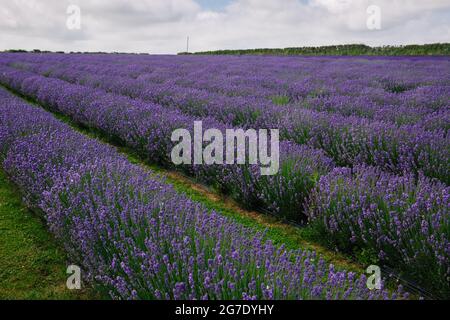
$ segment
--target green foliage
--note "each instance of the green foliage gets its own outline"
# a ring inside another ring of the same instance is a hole
[[[280,96],[273,96],[271,99],[274,104],[279,105],[285,105],[289,104],[290,100],[288,96],[278,95]]]
[[[410,56],[423,55],[450,55],[450,43],[433,43],[435,44],[415,45],[391,46],[372,47],[362,44],[354,44],[329,46],[307,47],[273,48],[248,49],[242,50],[224,50],[200,52],[194,54],[207,55],[297,55],[318,56],[322,55],[327,56],[357,56],[361,55],[376,56],[399,56],[406,55]]]

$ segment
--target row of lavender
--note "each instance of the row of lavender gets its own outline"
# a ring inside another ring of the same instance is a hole
[[[385,122],[373,121],[358,117],[329,114],[288,106],[281,108],[272,104],[263,104],[259,98],[225,97],[202,90],[193,90],[165,85],[152,84],[128,78],[97,75],[78,70],[61,69],[44,63],[37,68],[44,74],[63,78],[69,81],[95,88],[99,87],[110,92],[122,94],[137,99],[159,104],[172,109],[180,110],[186,114],[198,117],[212,117],[222,122],[245,127],[260,128],[274,127],[280,128],[282,137],[300,144],[308,144],[315,148],[323,149],[339,166],[350,166],[365,164],[380,166],[383,170],[399,174],[410,171],[418,175],[421,171],[427,176],[439,179],[448,184],[450,180],[450,172],[447,164],[449,157],[449,138],[446,131],[448,111],[444,108],[438,109],[431,117],[437,121],[432,127],[443,127],[438,130],[428,130],[419,125],[407,125],[399,127]],[[54,70],[49,74],[48,69]],[[328,103],[326,99],[322,103]]]
[[[94,282],[115,299],[356,299],[407,298],[403,293],[391,295],[386,291],[371,291],[367,289],[365,276],[357,277],[354,273],[335,270],[312,252],[290,251],[274,246],[261,235],[240,226],[214,212],[209,212],[200,205],[175,192],[172,187],[149,171],[130,163],[113,148],[77,133],[45,111],[25,103],[0,88],[0,165],[23,192],[28,205],[42,212],[52,233],[64,244],[73,262],[82,265],[84,278]]]
[[[147,85],[189,89],[223,95],[227,98],[236,97],[246,97],[251,102],[265,105],[275,97],[283,97],[285,102],[291,102],[297,106],[349,115],[359,116],[401,124],[420,124],[428,129],[449,128],[439,116],[447,116],[441,109],[447,108],[450,95],[449,61],[444,59],[399,60],[345,59],[309,58],[305,59],[280,57],[244,57],[240,58],[226,57],[179,58],[175,61],[169,57],[145,58],[90,56],[77,56],[53,55],[52,56],[26,55],[11,55],[2,60],[7,63],[73,81],[79,71],[85,74],[100,75],[137,80],[135,86]]]
[[[111,138],[135,150],[144,158],[167,167],[175,167],[171,159],[171,155],[174,144],[171,140],[172,132],[179,128],[187,128],[193,134],[193,123],[197,118],[182,113],[178,110],[169,110],[157,104],[140,102],[127,97],[110,94],[98,89],[94,89],[13,69],[1,69],[5,70],[0,76],[1,83],[55,111],[65,114],[78,123],[101,131]],[[258,165],[185,165],[176,167],[230,194],[239,202],[250,207],[265,207],[282,217],[297,221],[305,220],[304,201],[320,177],[330,171],[334,166],[332,160],[325,155],[323,151],[285,141],[280,144],[280,174],[273,176],[262,176]],[[203,118],[203,131],[212,128],[221,130],[225,135],[226,125],[211,118]]]
[[[288,73],[274,72],[285,67],[292,67],[292,64],[283,65],[283,60],[278,61],[275,69],[266,70],[258,64],[242,63],[236,64],[235,68],[227,71],[226,64],[206,62],[202,69],[198,63],[163,65],[158,66],[161,60],[156,60],[156,67],[145,63],[139,67],[121,64],[113,64],[109,61],[82,59],[73,61],[63,55],[57,55],[43,60],[36,59],[29,55],[25,59],[14,57],[2,60],[11,65],[73,82],[77,79],[91,83],[98,83],[99,75],[109,75],[100,82],[109,82],[113,77],[117,81],[134,82],[133,88],[120,89],[126,94],[134,97],[145,87],[159,88],[158,91],[190,91],[191,100],[194,96],[199,100],[204,99],[204,94],[208,93],[209,102],[217,100],[225,100],[227,105],[241,105],[244,101],[248,104],[266,106],[272,100],[287,103],[295,101],[294,105],[320,111],[325,111],[402,124],[416,124],[429,130],[448,129],[448,115],[445,111],[450,97],[450,81],[445,72],[445,60],[437,64],[428,62],[421,68],[396,62],[396,70],[387,69],[393,67],[392,63],[383,62],[380,68],[371,70],[367,64],[356,64],[356,68],[347,62],[338,60],[332,63],[326,60],[328,68],[316,63],[302,64],[296,68],[301,67],[302,77],[294,77]],[[399,77],[395,72],[400,70],[398,64],[402,67],[416,72],[402,72]],[[244,69],[237,73],[238,66]],[[267,74],[268,70],[276,75]],[[404,92],[390,92],[395,90]],[[386,70],[390,72],[387,76]]]
[[[322,240],[344,252],[354,253],[356,248],[364,248],[377,254],[379,260],[403,274],[406,278],[441,297],[450,297],[450,188],[440,183],[436,183],[423,176],[417,178],[411,175],[398,176],[386,173],[378,168],[359,166],[352,170],[348,168],[336,168],[329,174],[321,178],[317,186],[311,194],[308,212],[311,227]]]
[[[237,198],[247,203],[259,201],[272,209],[299,215],[304,205],[304,200],[322,176],[308,206],[310,218],[315,229],[335,246],[344,251],[351,251],[355,248],[367,248],[376,252],[380,260],[407,274],[422,285],[439,293],[448,294],[448,285],[450,248],[448,187],[423,176],[406,175],[401,177],[380,172],[373,168],[357,167],[352,174],[351,169],[336,169],[327,175],[334,165],[319,151],[288,143],[282,143],[282,156],[289,161],[282,161],[282,174],[270,178],[258,176],[254,167],[230,166],[202,166],[184,168],[192,173],[232,189]],[[168,155],[172,145],[167,139],[174,128],[191,126],[194,120],[176,110],[169,110],[158,105],[150,104],[88,88],[15,70],[4,71],[0,78],[2,82],[87,126],[97,128],[128,145],[142,152],[152,160],[169,164]],[[210,126],[221,128],[221,124],[212,119],[205,119]]]

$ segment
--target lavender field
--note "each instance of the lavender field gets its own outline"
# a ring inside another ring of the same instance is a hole
[[[446,57],[295,57],[255,56],[165,56],[110,54],[58,54],[0,53],[0,118],[0,166],[23,193],[25,204],[43,214],[50,230],[88,275],[88,281],[115,299],[396,299],[419,298],[423,293],[432,298],[450,298],[450,137],[450,59]],[[368,290],[363,269],[360,273],[338,269],[314,251],[286,249],[267,240],[264,234],[243,226],[176,192],[170,184],[153,172],[135,164],[107,143],[79,133],[54,115],[95,132],[110,142],[133,151],[141,160],[169,171],[176,171],[233,199],[244,209],[272,215],[284,223],[306,230],[316,244],[341,253],[360,265],[380,265],[417,289],[412,296],[390,280],[381,290]],[[278,129],[280,136],[280,160],[278,174],[266,176],[261,174],[259,165],[247,164],[175,165],[171,159],[173,131],[183,127],[191,132],[195,121],[203,121],[203,129]]]

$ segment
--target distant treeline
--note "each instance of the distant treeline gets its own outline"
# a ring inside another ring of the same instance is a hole
[[[371,47],[361,44],[340,45],[330,46],[308,47],[276,48],[264,48],[256,49],[234,50],[223,50],[199,52],[193,54],[206,55],[300,55],[315,56],[320,55],[343,56],[375,55],[386,56],[417,55],[450,55],[450,43],[434,43],[436,44],[414,45],[392,46]],[[187,54],[189,53],[183,52],[182,54]]]
[[[371,47],[363,44],[356,44],[312,47],[271,48],[248,49],[238,50],[224,50],[197,52],[193,53],[182,52],[178,55],[196,54],[197,55],[294,55],[317,56],[325,55],[336,56],[359,56],[363,55],[374,56],[400,56],[404,55],[411,56],[416,56],[430,55],[443,56],[450,55],[450,43],[434,43],[436,44],[414,45],[392,46]],[[41,53],[50,53],[50,51],[36,49],[28,51],[21,49],[10,49],[3,52],[18,52]],[[70,52],[70,54],[108,54],[108,52]],[[129,54],[131,53],[109,52],[113,54]],[[61,51],[57,51],[53,53],[59,53],[64,54],[65,52]],[[141,55],[150,54],[148,53],[135,53]]]
[[[27,51],[28,50],[20,49],[7,49],[9,50],[5,50],[2,52],[15,53],[40,53],[38,54],[45,53],[53,53],[66,54],[64,53],[71,54],[127,54],[146,55],[150,53],[135,53],[115,52],[111,52],[93,51],[91,52],[87,51],[83,52],[79,51],[75,52],[73,51],[69,52],[59,51],[52,51],[35,49]]]

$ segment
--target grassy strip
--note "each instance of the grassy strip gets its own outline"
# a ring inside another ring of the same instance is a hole
[[[0,170],[0,299],[90,299],[95,297],[90,289],[76,290],[70,290],[66,288],[66,273],[67,263],[64,251],[56,242],[47,230],[41,219],[27,209],[21,200],[20,193],[11,182],[9,182],[4,172]]]
[[[291,249],[314,250],[330,263],[332,263],[339,269],[343,269],[360,273],[364,272],[364,268],[362,263],[357,263],[349,257],[339,253],[332,251],[324,246],[320,245],[318,239],[315,240],[309,228],[301,228],[284,223],[274,217],[255,212],[242,209],[235,201],[217,192],[211,190],[193,180],[188,178],[176,171],[166,169],[149,162],[146,158],[100,131],[75,122],[69,117],[60,113],[51,110],[52,114],[57,118],[70,126],[75,130],[85,135],[116,147],[118,151],[127,157],[130,162],[152,170],[159,175],[165,177],[167,182],[173,185],[177,192],[185,194],[191,199],[202,204],[207,208],[232,219],[237,222],[243,225],[265,233],[267,238],[273,241],[277,245],[283,244],[287,248]],[[21,94],[4,87],[9,91],[25,100],[35,106],[46,109],[47,108]]]

